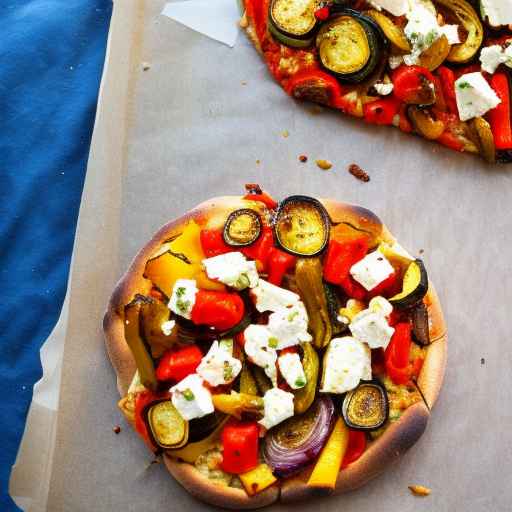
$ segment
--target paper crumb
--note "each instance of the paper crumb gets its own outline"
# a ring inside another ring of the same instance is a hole
[[[281,134],[284,138],[288,138],[289,134],[289,131],[287,130],[283,130],[281,133]]]
[[[299,161],[303,163],[307,162],[308,158],[306,155],[303,154],[298,157]]]
[[[148,62],[145,61],[141,63],[142,69],[144,71],[146,71],[150,69],[151,68],[151,64]]]
[[[246,84],[247,86],[247,82],[244,80],[242,80],[241,83],[241,85],[245,86]]]
[[[259,159],[257,159],[256,162],[257,166],[258,165],[261,163]]]

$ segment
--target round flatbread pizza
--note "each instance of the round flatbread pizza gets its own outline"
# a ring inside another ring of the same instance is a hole
[[[257,185],[250,184],[246,195],[212,198],[162,227],[138,254],[113,291],[104,320],[106,347],[117,377],[121,412],[153,453],[162,455],[167,469],[188,492],[209,504],[234,509],[247,509],[355,489],[386,469],[417,441],[425,429],[443,381],[447,345],[446,330],[439,301],[423,262],[402,248],[376,215],[368,210],[332,200],[295,195],[277,202]]]
[[[359,118],[370,124],[393,126],[406,133],[413,133],[457,151],[478,154],[489,162],[512,163],[512,133],[510,116],[512,52],[512,8],[503,8],[503,1],[492,0],[360,0],[243,0],[243,14],[241,25],[265,61],[272,75],[289,95],[297,99],[315,102]]]

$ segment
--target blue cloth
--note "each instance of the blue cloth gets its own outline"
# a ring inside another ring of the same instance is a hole
[[[8,481],[22,435],[34,384],[41,376],[39,349],[57,321],[65,294],[76,223],[90,143],[112,7],[110,0],[1,0],[0,7],[0,280],[2,295],[0,302],[0,511],[18,510],[8,495]]]

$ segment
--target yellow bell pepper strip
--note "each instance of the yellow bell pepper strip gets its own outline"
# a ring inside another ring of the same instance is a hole
[[[253,469],[245,473],[240,474],[239,477],[248,495],[252,496],[264,490],[277,481],[277,479],[273,474],[271,469],[266,463],[262,463]]]
[[[308,486],[323,489],[333,490],[335,486],[340,467],[348,445],[349,435],[349,430],[342,418],[338,418],[334,426],[334,428],[327,442],[323,448],[307,483]]]
[[[246,364],[244,364],[240,376],[240,393],[255,395],[259,394],[258,393],[258,388],[255,379],[250,370]]]
[[[213,395],[212,399],[215,409],[229,415],[233,416],[238,419],[241,419],[242,415],[260,419],[263,417],[264,411],[264,403],[261,397],[252,394],[238,393],[232,390],[231,394],[226,394],[222,393]]]

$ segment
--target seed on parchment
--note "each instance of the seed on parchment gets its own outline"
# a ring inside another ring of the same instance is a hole
[[[320,169],[324,170],[328,170],[332,168],[332,164],[330,161],[323,159],[318,159],[317,161],[316,159],[316,164]]]
[[[298,157],[300,162],[304,163],[307,162],[308,158],[306,155],[303,154]]]
[[[421,497],[427,496],[431,494],[431,489],[421,485],[410,485],[408,487],[412,494],[416,495],[417,496],[423,496]]]

